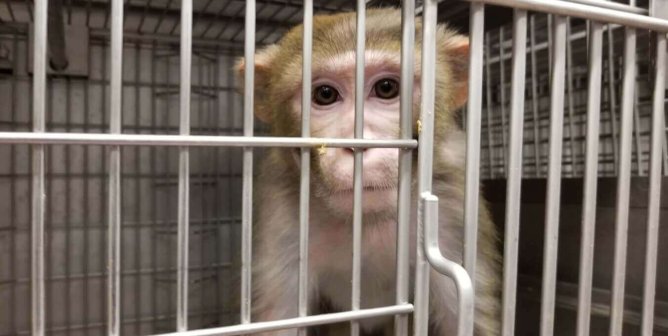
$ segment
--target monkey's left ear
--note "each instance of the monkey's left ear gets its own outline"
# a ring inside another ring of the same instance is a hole
[[[462,35],[455,35],[450,38],[448,38],[442,47],[445,54],[449,60],[452,84],[454,89],[453,96],[453,103],[455,108],[460,108],[466,103],[468,96],[468,78],[469,44],[469,38]]]

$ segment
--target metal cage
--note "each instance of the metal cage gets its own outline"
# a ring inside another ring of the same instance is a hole
[[[0,335],[103,334],[245,335],[256,332],[350,321],[353,335],[360,335],[357,320],[378,316],[395,316],[396,335],[409,335],[408,322],[412,317],[415,336],[428,334],[428,271],[432,267],[458,284],[459,336],[472,335],[474,293],[469,275],[474,271],[480,183],[502,181],[497,224],[504,229],[503,334],[651,335],[668,334],[668,273],[658,266],[666,257],[665,205],[660,196],[668,165],[665,124],[668,0],[623,3],[599,0],[437,0],[390,2],[403,8],[401,138],[390,140],[363,139],[361,113],[356,114],[354,139],[322,139],[310,137],[309,104],[303,110],[302,138],[269,138],[253,119],[253,70],[245,71],[245,88],[237,87],[231,65],[242,54],[251,65],[256,46],[273,43],[293,24],[304,23],[304,97],[310,97],[312,14],[357,10],[357,56],[364,50],[365,7],[388,1],[194,0],[5,0],[0,3],[0,201],[4,215],[0,222]],[[309,192],[309,149],[325,143],[331,147],[387,147],[400,149],[398,232],[407,232],[410,209],[419,207],[417,259],[414,272],[409,271],[409,236],[398,241],[396,305],[360,310],[361,151],[355,152],[354,252],[352,307],[345,312],[308,316],[306,294]],[[421,79],[422,131],[414,141],[409,118],[413,51],[414,17],[424,19],[422,68],[435,67],[435,26],[438,20],[461,22],[470,37],[469,99],[462,118],[467,134],[464,264],[459,265],[441,256],[435,234],[438,199],[431,194],[435,73],[426,71]],[[250,280],[254,159],[264,147],[301,147],[300,252],[300,317],[260,323],[251,320]],[[539,204],[544,225],[540,238],[539,279],[527,288],[522,281],[520,226],[528,206],[522,196],[531,180],[543,180],[545,200]],[[594,282],[599,182],[617,190],[610,211],[614,229],[609,292],[602,292]],[[579,179],[577,267],[571,266],[571,282],[561,282],[563,205],[568,179]],[[538,299],[540,309],[532,330],[523,327],[519,302],[526,293]],[[419,200],[411,199],[411,156],[418,151]],[[629,248],[629,231],[642,230],[643,243],[639,253]],[[632,207],[641,207],[646,214],[640,222],[630,216]],[[591,327],[594,316],[604,316],[605,331]],[[357,83],[363,82],[363,58],[357,58]],[[409,277],[415,277],[414,301],[409,300]],[[642,263],[641,271],[627,261],[631,256]],[[357,94],[356,111],[363,111],[362,94]],[[565,306],[573,310],[573,316],[558,313]],[[633,186],[642,177],[647,189]],[[639,295],[626,293],[630,282]]]

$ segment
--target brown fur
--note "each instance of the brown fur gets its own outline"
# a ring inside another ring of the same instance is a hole
[[[298,270],[298,232],[299,168],[293,160],[292,149],[272,148],[263,163],[255,192],[256,200],[253,286],[255,319],[273,319],[293,317],[296,311],[296,274]],[[464,178],[464,135],[455,122],[454,113],[466,100],[468,39],[440,25],[437,31],[438,49],[436,75],[436,118],[433,192],[440,198],[440,243],[445,256],[458,262],[462,261]],[[298,26],[287,33],[280,42],[257,53],[255,63],[255,112],[259,119],[269,123],[274,136],[300,136],[300,120],[291,113],[291,99],[301,86],[302,52],[302,27]],[[480,211],[478,262],[476,288],[476,335],[499,335],[500,304],[500,261],[495,232],[483,201]],[[355,50],[355,16],[353,12],[314,17],[313,54],[313,68],[314,74],[336,55]],[[400,12],[392,9],[367,10],[366,49],[384,51],[399,54],[401,37]],[[430,320],[434,331],[429,335],[452,335],[456,295],[451,281],[432,271]],[[311,193],[311,245],[328,229],[321,224],[331,217],[322,194]],[[310,263],[310,300],[316,305],[320,298],[327,300],[318,288],[324,286],[323,279],[333,282],[337,275],[318,273],[322,266]],[[396,217],[396,210],[379,217],[364,215],[364,235],[373,235],[374,225]],[[318,164],[315,150],[312,154],[312,188],[327,177]],[[369,287],[367,295],[385,295],[394,301],[394,284]],[[416,19],[416,80],[420,75],[421,21]],[[384,250],[371,252],[393,261],[395,257],[395,246],[389,243]],[[364,270],[393,273],[394,269],[362,262]],[[391,318],[380,321],[387,326],[385,335],[389,335],[392,328]],[[414,99],[414,120],[419,114],[419,99]],[[236,68],[242,73],[246,65],[241,59]],[[341,230],[349,230],[350,220],[345,220]],[[270,335],[292,335],[288,330]],[[415,243],[413,238],[411,253],[414,261]],[[375,277],[362,278],[372,283]],[[349,307],[333,307],[344,310]],[[410,234],[415,235],[414,226]]]

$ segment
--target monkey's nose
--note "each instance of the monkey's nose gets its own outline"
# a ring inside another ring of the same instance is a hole
[[[369,148],[357,148],[347,147],[349,148],[344,148],[345,151],[351,153],[349,154],[354,154],[356,150],[357,151],[361,151],[364,152]]]

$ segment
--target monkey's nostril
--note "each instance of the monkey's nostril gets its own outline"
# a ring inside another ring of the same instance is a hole
[[[349,148],[344,148],[346,151],[352,154],[356,153],[354,152],[358,150],[359,150],[363,152],[364,152],[368,149],[366,148],[359,148],[347,147]]]

